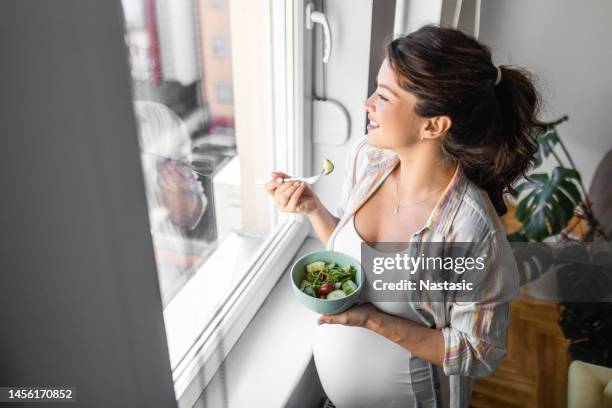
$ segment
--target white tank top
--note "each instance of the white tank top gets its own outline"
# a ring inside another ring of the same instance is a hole
[[[327,395],[337,408],[443,407],[448,405],[448,390],[446,377],[440,375],[442,371],[426,361],[412,355],[409,351],[388,339],[365,328],[339,325],[321,324],[315,330],[313,348],[314,361],[323,387]],[[354,216],[338,231],[334,244],[333,250],[345,253],[361,261],[361,244],[363,240],[355,229]],[[415,309],[415,305],[409,302],[371,302],[381,311],[425,324],[424,316]],[[442,391],[436,391],[440,388],[438,384],[442,385]]]

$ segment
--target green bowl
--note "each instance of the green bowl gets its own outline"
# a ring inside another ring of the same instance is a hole
[[[292,289],[300,303],[309,309],[317,313],[324,314],[336,314],[345,311],[357,302],[363,286],[362,271],[360,262],[351,256],[340,252],[323,250],[307,254],[298,259],[292,267],[290,276]],[[344,298],[336,299],[321,299],[313,297],[303,292],[299,289],[299,285],[305,274],[305,265],[317,261],[323,261],[327,263],[335,263],[341,266],[352,265],[356,271],[355,277],[357,288],[354,292]]]

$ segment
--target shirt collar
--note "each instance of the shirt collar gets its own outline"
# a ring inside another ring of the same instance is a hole
[[[397,154],[390,150],[384,149],[375,148],[368,145],[370,150],[367,150],[368,166],[368,172],[374,172],[387,169],[394,166],[399,160]]]

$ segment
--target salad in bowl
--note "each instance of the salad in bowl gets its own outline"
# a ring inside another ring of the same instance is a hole
[[[307,254],[296,261],[291,269],[291,282],[294,293],[300,302],[309,309],[322,314],[337,314],[349,308],[357,302],[363,285],[361,265],[355,258],[340,252],[323,250]]]

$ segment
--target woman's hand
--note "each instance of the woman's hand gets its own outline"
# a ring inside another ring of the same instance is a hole
[[[183,228],[193,228],[198,216],[202,211],[202,206],[206,206],[205,197],[199,193],[196,186],[197,180],[191,171],[182,166],[170,161],[165,161],[158,164],[158,181],[162,195],[163,202],[169,213],[170,219],[174,225]]]
[[[302,182],[280,182],[276,179],[282,178],[283,180],[291,177],[283,172],[272,172],[272,179],[275,180],[270,182],[265,185],[266,191],[272,196],[276,207],[284,212],[293,213],[308,214],[315,210],[319,205],[319,200],[306,184]]]
[[[338,223],[338,219],[331,214],[319,200],[317,196],[306,185],[292,182],[282,182],[282,179],[290,178],[290,176],[281,172],[272,172],[272,181],[265,185],[266,191],[272,196],[275,206],[284,212],[297,213],[307,215],[315,232],[322,243],[326,244]]]
[[[368,323],[370,323],[377,314],[381,313],[375,306],[370,303],[363,303],[352,307],[344,312],[334,315],[322,315],[318,320],[319,325],[324,323],[331,324],[340,324],[348,326],[354,326],[367,328]]]
[[[440,366],[443,365],[445,354],[445,341],[441,330],[426,327],[414,321],[382,312],[370,303],[363,303],[355,306],[342,313],[335,315],[323,315],[319,317],[318,324],[326,323],[362,327],[381,335],[403,347],[417,356]]]

